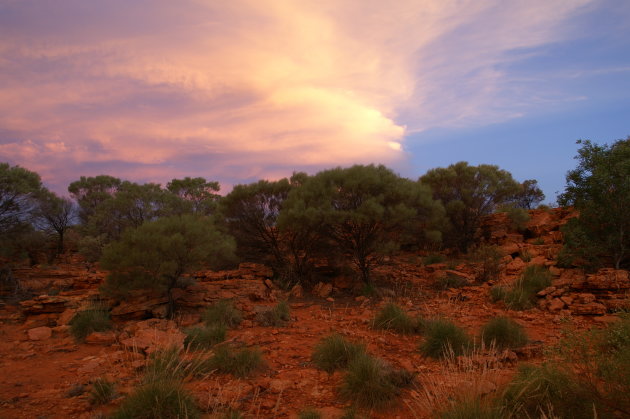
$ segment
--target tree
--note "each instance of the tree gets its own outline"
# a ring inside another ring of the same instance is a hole
[[[464,253],[473,242],[482,217],[492,213],[501,205],[509,202],[520,190],[520,184],[514,180],[509,172],[500,169],[494,165],[469,166],[467,162],[459,162],[446,168],[438,168],[430,170],[419,179],[420,183],[429,186],[432,190],[434,199],[441,201],[445,208],[447,217],[449,222],[444,235],[446,244],[457,248]]]
[[[0,234],[5,234],[28,223],[33,212],[36,207],[37,197],[41,194],[44,189],[41,182],[40,176],[36,173],[18,166],[11,167],[8,163],[0,163]]]
[[[37,200],[46,191],[41,182],[40,176],[36,173],[18,166],[11,166],[7,163],[0,163],[0,257],[6,257],[9,263],[5,263],[0,259],[0,268],[6,277],[12,277],[10,266],[11,262],[20,260],[27,256],[32,264],[36,263],[38,256],[43,250],[45,246],[45,238],[42,232],[34,230],[32,223],[34,214],[37,207]]]
[[[579,162],[577,167],[567,173],[565,192],[558,197],[558,202],[564,206],[572,206],[579,212],[579,217],[570,220],[564,228],[565,244],[563,251],[574,257],[584,258],[592,267],[600,266],[609,261],[618,269],[628,261],[630,246],[630,162],[630,136],[624,140],[618,140],[612,144],[597,145],[588,140],[581,140],[576,143],[582,145],[575,158]]]
[[[263,180],[247,185],[236,185],[230,193],[223,198],[220,205],[220,214],[224,217],[228,230],[236,239],[238,246],[239,254],[243,257],[266,262],[267,256],[271,256],[273,260],[272,264],[277,267],[285,264],[285,257],[282,249],[280,232],[277,226],[277,221],[282,205],[291,189],[290,182],[286,178],[272,182]]]
[[[101,261],[101,266],[110,271],[103,288],[105,292],[115,296],[123,296],[132,289],[154,289],[164,292],[168,299],[168,317],[173,315],[175,307],[172,291],[181,276],[205,265],[216,266],[232,258],[235,247],[234,239],[218,231],[210,218],[185,215],[162,218],[152,222],[147,222],[138,227],[126,230],[118,241],[113,242],[105,247]]]
[[[415,223],[421,223],[428,228],[440,211],[440,207],[432,198],[428,188],[400,177],[384,166],[368,166],[356,165],[346,169],[340,168],[323,171],[306,180],[302,186],[291,191],[280,216],[281,226],[289,229],[302,226],[310,226],[324,237],[329,238],[341,253],[350,258],[359,271],[364,282],[369,283],[372,268],[380,263],[383,257],[399,247],[401,234]]]
[[[305,173],[296,173],[289,179],[285,178],[277,181],[262,180],[248,185],[236,185],[230,193],[220,201],[220,213],[226,223],[228,231],[236,238],[239,256],[244,259],[259,261],[271,264],[277,276],[281,276],[286,285],[302,279],[308,275],[309,260],[317,243],[316,236],[310,226],[304,225],[283,229],[279,228],[278,221],[283,205],[291,190],[303,184],[308,177]]]
[[[42,230],[57,235],[57,240],[56,253],[61,254],[64,250],[64,240],[65,234],[70,226],[74,223],[76,216],[76,209],[74,204],[70,199],[63,197],[59,197],[52,192],[42,193],[38,200],[38,205],[35,214],[35,222]]]
[[[199,215],[211,215],[215,209],[220,197],[217,193],[220,189],[219,183],[215,181],[210,182],[201,177],[194,178],[186,177],[183,179],[174,179],[167,184],[167,190],[173,194],[177,199],[174,204],[174,210],[176,214],[192,213]]]
[[[539,187],[537,180],[531,179],[523,181],[520,185],[520,189],[514,197],[512,198],[513,204],[516,208],[531,209],[533,208],[545,199],[545,195]]]
[[[87,224],[90,217],[94,215],[99,209],[103,203],[113,198],[122,183],[120,179],[107,175],[100,175],[95,177],[89,177],[81,176],[80,180],[73,182],[68,186],[68,190],[71,195],[77,202],[80,208],[79,216],[83,224]]]

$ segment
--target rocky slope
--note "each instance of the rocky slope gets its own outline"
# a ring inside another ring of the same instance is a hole
[[[512,376],[519,361],[542,362],[543,349],[557,343],[564,328],[583,330],[616,320],[613,311],[629,306],[630,282],[627,271],[605,269],[588,275],[577,268],[563,269],[556,267],[555,258],[563,242],[559,228],[572,215],[568,210],[532,210],[530,223],[518,232],[503,213],[487,218],[480,232],[486,243],[497,246],[503,253],[499,278],[479,283],[480,263],[453,258],[439,264],[422,265],[422,254],[402,254],[377,270],[379,295],[361,296],[351,293],[348,278],[332,278],[330,283],[318,284],[311,292],[298,288],[286,293],[271,283],[271,271],[262,265],[242,264],[238,270],[197,273],[187,281],[189,286],[175,290],[180,312],[174,320],[163,319],[167,300],[157,294],[137,293],[122,301],[100,301],[110,306],[115,329],[89,335],[83,343],[77,343],[69,334],[69,322],[77,311],[100,299],[97,288],[106,275],[73,259],[53,267],[33,267],[14,271],[24,288],[37,296],[22,302],[0,306],[0,418],[94,418],[111,413],[138,384],[148,356],[163,346],[183,346],[185,328],[199,324],[204,308],[220,299],[233,299],[244,315],[244,321],[228,334],[228,342],[262,349],[267,367],[245,379],[214,373],[185,382],[208,418],[230,407],[240,409],[247,417],[270,418],[295,417],[305,407],[318,408],[325,418],[340,418],[348,404],[338,395],[343,373],[328,374],[315,368],[310,358],[317,341],[334,331],[366,344],[369,352],[394,366],[416,373],[416,386],[403,391],[398,401],[385,411],[367,412],[367,417],[386,418],[429,417],[432,408],[452,392],[471,387],[482,394],[495,392]],[[413,315],[425,318],[446,316],[477,337],[482,324],[495,316],[507,315],[525,327],[531,341],[527,346],[513,351],[478,350],[464,360],[439,361],[421,356],[418,348],[423,336],[398,334],[371,328],[371,320],[387,301],[395,301]],[[498,284],[508,286],[531,264],[546,265],[553,275],[552,285],[538,294],[538,307],[523,311],[510,310],[501,302],[492,303],[489,297],[490,288]],[[262,327],[257,321],[258,313],[288,297],[291,309],[291,320],[283,327]],[[104,406],[91,405],[87,394],[93,382],[101,376],[115,382],[119,397]],[[440,278],[450,275],[463,279],[465,287],[440,290],[436,285]]]

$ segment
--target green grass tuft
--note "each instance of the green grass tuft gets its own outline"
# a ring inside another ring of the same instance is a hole
[[[97,304],[86,309],[75,314],[75,315],[70,322],[70,333],[74,336],[76,340],[80,342],[84,341],[87,336],[93,332],[101,332],[109,330],[112,328],[112,324],[108,310],[103,306]]]
[[[200,417],[200,412],[191,394],[183,388],[181,382],[173,380],[160,380],[146,383],[125,399],[119,409],[112,417],[115,419],[171,419],[180,418],[195,419]]]
[[[406,384],[406,380],[400,380],[402,373],[396,373],[380,359],[369,356],[368,354],[362,353],[354,358],[348,366],[348,371],[344,377],[342,386],[340,390],[342,396],[346,399],[351,401],[357,405],[367,409],[380,409],[390,405],[399,394],[401,384]]]
[[[282,301],[272,308],[259,313],[257,317],[257,321],[263,326],[280,327],[285,326],[288,321],[290,321],[290,307],[287,301]]]
[[[204,361],[200,367],[201,371],[210,371],[214,370],[220,373],[230,374],[240,378],[248,376],[254,372],[264,367],[264,361],[262,357],[262,353],[257,349],[250,349],[246,348],[238,349],[226,345],[222,345],[214,348],[214,355],[210,358]]]
[[[419,332],[420,321],[411,317],[399,306],[393,303],[388,303],[378,313],[373,321],[373,328],[380,329],[391,330],[403,334],[410,334]]]
[[[324,416],[318,411],[312,408],[308,408],[301,411],[298,416],[298,419],[320,419]]]
[[[508,317],[501,316],[492,319],[482,327],[482,338],[485,344],[489,346],[494,342],[497,348],[515,348],[520,347],[526,344],[528,339],[523,327]]]
[[[216,324],[204,328],[196,327],[185,330],[186,337],[184,343],[185,348],[193,350],[199,350],[208,349],[219,343],[225,341],[226,337],[226,326],[221,324]]]
[[[478,398],[473,398],[475,399],[462,400],[455,402],[446,410],[441,413],[440,418],[443,419],[504,419],[507,417],[501,411],[501,409],[484,402]]]
[[[312,357],[313,361],[318,368],[331,373],[338,369],[345,368],[357,356],[365,353],[365,346],[360,344],[353,343],[336,333],[322,339],[315,347]]]
[[[203,319],[207,326],[211,327],[218,325],[222,325],[228,328],[232,328],[238,325],[242,320],[242,312],[236,308],[231,300],[223,299],[208,307],[203,315]]]
[[[469,348],[471,344],[470,339],[464,331],[449,320],[437,318],[425,322],[426,334],[426,339],[420,348],[421,352],[426,356],[436,358],[443,358],[451,353],[457,356],[465,353]]]
[[[98,378],[93,382],[92,387],[90,391],[89,398],[90,403],[96,405],[103,405],[109,403],[116,396],[115,389],[115,385],[114,383],[102,378]]]

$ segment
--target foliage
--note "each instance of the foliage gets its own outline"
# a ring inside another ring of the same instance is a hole
[[[439,290],[445,290],[453,288],[460,288],[468,285],[468,281],[464,278],[460,276],[449,273],[446,274],[436,279],[435,287]]]
[[[470,257],[471,260],[479,264],[480,269],[477,273],[476,279],[480,282],[485,282],[498,279],[501,272],[503,255],[496,246],[482,245],[477,247],[471,252]]]
[[[70,333],[79,341],[83,341],[87,336],[93,332],[100,332],[108,330],[112,328],[112,325],[109,313],[106,307],[99,305],[92,305],[85,310],[77,312],[70,322]]]
[[[400,385],[406,385],[411,384],[406,380],[400,380],[399,375],[380,359],[372,357],[365,353],[361,353],[350,362],[340,390],[343,397],[353,402],[358,406],[368,409],[379,409],[391,404],[398,395],[400,391]]]
[[[210,371],[215,370],[220,373],[231,374],[239,378],[243,378],[260,369],[265,365],[260,350],[244,348],[238,349],[226,345],[222,345],[214,348],[214,355],[203,363],[202,369],[206,371]]]
[[[215,181],[208,181],[201,177],[192,178],[186,177],[183,179],[172,179],[167,185],[166,189],[178,199],[173,200],[171,213],[178,215],[188,214],[203,215],[211,215],[215,210],[220,197],[217,193],[220,189],[219,183]]]
[[[377,314],[373,321],[373,327],[377,329],[382,329],[391,330],[403,334],[408,334],[417,333],[419,330],[419,326],[420,322],[416,319],[412,318],[399,306],[393,303],[387,303]]]
[[[64,238],[66,233],[75,220],[76,216],[76,209],[73,202],[69,199],[64,197],[61,198],[51,192],[41,192],[38,198],[38,206],[34,213],[36,225],[45,231],[57,235],[57,244],[56,253],[60,254],[64,252]]]
[[[215,324],[204,328],[196,327],[185,330],[186,337],[184,341],[184,346],[189,349],[196,350],[208,349],[217,344],[225,341],[226,335],[226,327],[221,324]]]
[[[210,219],[187,215],[162,218],[153,222],[148,222],[135,229],[130,229],[125,232],[119,241],[111,243],[105,248],[101,261],[101,266],[110,271],[103,289],[111,295],[125,295],[130,289],[144,289],[148,288],[160,290],[167,295],[169,303],[168,315],[172,316],[175,304],[172,293],[178,279],[184,274],[199,268],[203,263],[216,266],[233,255],[234,243],[232,239],[217,230]]]
[[[497,286],[491,288],[490,293],[493,301],[503,300],[508,307],[515,310],[525,310],[533,307],[536,301],[536,294],[551,285],[551,274],[547,268],[537,265],[529,265],[510,290],[503,287]]]
[[[360,344],[354,343],[349,341],[340,334],[335,333],[324,338],[315,346],[312,359],[317,368],[321,369],[329,373],[331,373],[338,369],[346,368],[351,361],[359,355],[365,353],[365,346]]]
[[[300,187],[308,177],[305,173],[299,172],[292,175],[290,179],[284,178],[274,182],[263,180],[245,185],[236,185],[230,193],[220,201],[220,211],[224,218],[227,230],[236,238],[238,254],[241,259],[266,263],[272,267],[277,281],[282,284],[284,289],[288,289],[295,284],[309,279],[312,259],[320,245],[318,225],[296,224],[280,229],[279,218],[290,191]]]
[[[527,223],[531,218],[527,210],[522,208],[519,208],[509,205],[501,208],[500,210],[506,213],[507,216],[512,228],[519,231],[523,231],[525,228]]]
[[[523,327],[510,318],[502,316],[492,319],[484,325],[481,332],[484,343],[488,346],[494,344],[498,348],[516,348],[525,345],[528,339]]]
[[[291,190],[279,218],[281,228],[288,229],[309,227],[320,233],[320,237],[329,239],[336,247],[340,254],[350,259],[360,273],[363,282],[370,282],[370,273],[373,267],[381,263],[384,256],[389,254],[399,248],[403,236],[411,231],[419,231],[422,235],[431,230],[431,226],[441,214],[439,204],[432,200],[427,187],[399,177],[384,166],[368,166],[356,165],[349,168],[338,168],[323,171],[307,179],[301,187]]]
[[[564,418],[593,418],[594,400],[589,398],[574,380],[565,372],[556,367],[547,364],[539,367],[527,365],[520,367],[517,375],[506,389],[503,395],[503,403],[507,411],[518,417],[537,417],[551,411],[555,415]]]
[[[479,398],[465,398],[454,402],[443,411],[440,416],[441,419],[504,419],[506,416],[502,413],[500,409],[488,402],[485,402]]]
[[[282,301],[275,306],[270,309],[258,313],[257,317],[257,321],[263,326],[267,326],[280,327],[286,325],[287,322],[290,321],[290,306],[286,300]]]
[[[78,204],[80,209],[79,216],[83,224],[87,224],[92,216],[96,214],[105,202],[111,199],[118,190],[122,182],[120,179],[105,175],[101,175],[94,177],[89,177],[81,176],[80,180],[72,182],[68,187],[68,191]]]
[[[27,223],[32,213],[36,207],[36,200],[44,189],[39,175],[19,166],[11,166],[7,163],[0,163],[0,238],[4,239],[3,235],[15,229],[22,224]]]
[[[205,323],[208,327],[217,326],[224,326],[227,328],[233,328],[242,322],[242,314],[240,310],[235,307],[233,301],[228,299],[222,299],[208,307],[202,316]]]
[[[183,386],[181,382],[174,380],[159,380],[157,381],[151,381],[143,385],[127,397],[119,408],[112,417],[115,419],[176,419],[180,418],[193,419],[200,417],[200,411],[196,405],[193,397]]]
[[[426,256],[423,260],[423,265],[428,265],[445,262],[446,258],[444,255],[435,253],[437,254],[433,254]]]
[[[496,210],[498,206],[509,203],[512,198],[520,189],[519,183],[515,181],[510,173],[493,165],[469,166],[467,162],[459,162],[446,168],[438,168],[430,170],[418,180],[421,184],[428,185],[432,190],[434,199],[441,201],[444,206],[448,220],[444,233],[444,240],[446,245],[459,248],[464,253],[474,241],[476,231],[480,225],[481,217],[490,214]]]
[[[576,157],[579,166],[567,173],[565,192],[558,197],[558,202],[564,206],[573,206],[579,213],[579,217],[570,220],[563,228],[566,251],[575,257],[585,260],[590,268],[596,268],[610,263],[618,269],[627,263],[630,255],[630,219],[627,215],[630,210],[630,136],[624,140],[618,140],[610,145],[597,145],[588,140],[578,141],[581,146]]]
[[[115,384],[111,382],[104,378],[98,378],[92,383],[92,387],[90,392],[89,399],[91,403],[97,405],[101,405],[106,404],[113,400],[116,395],[115,388]]]
[[[451,353],[455,355],[460,355],[466,352],[471,344],[470,339],[464,331],[449,320],[439,318],[426,321],[424,325],[426,341],[419,347],[424,356],[436,358],[443,358]]]
[[[527,210],[535,208],[537,205],[545,199],[545,195],[539,187],[537,180],[529,179],[522,182],[518,191],[511,199],[511,203],[514,207]]]
[[[320,419],[322,418],[322,414],[318,411],[312,408],[308,408],[303,410],[298,414],[298,419]]]

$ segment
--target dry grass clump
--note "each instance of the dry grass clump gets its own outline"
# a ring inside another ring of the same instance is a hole
[[[112,418],[117,419],[169,419],[180,418],[195,419],[200,417],[200,412],[192,396],[188,391],[184,389],[182,383],[177,380],[160,380],[148,382],[137,389],[124,400],[118,411],[113,414]]]
[[[425,334],[426,340],[421,344],[420,349],[424,356],[435,358],[441,358],[446,356],[451,353],[458,355],[464,354],[471,347],[471,341],[465,331],[450,321],[442,318],[437,318],[425,322]]]
[[[259,324],[263,326],[280,327],[285,326],[288,321],[290,321],[290,307],[287,301],[282,301],[275,306],[268,310],[263,311],[259,313],[256,318]]]
[[[321,413],[315,409],[311,408],[309,408],[302,410],[298,415],[298,419],[320,419],[323,417]]]
[[[197,327],[186,329],[184,332],[186,336],[184,342],[185,348],[193,350],[201,350],[208,349],[219,343],[225,341],[227,331],[225,325],[221,324],[216,324],[205,327]]]
[[[507,289],[497,286],[493,287],[490,292],[493,301],[503,300],[508,307],[515,310],[525,310],[533,307],[536,301],[536,293],[551,285],[551,275],[548,269],[542,266],[532,265],[527,267],[519,279],[517,280],[512,289]]]
[[[343,379],[343,383],[340,391],[342,396],[346,399],[351,401],[356,405],[366,409],[378,409],[383,408],[391,404],[399,394],[402,387],[408,386],[413,382],[414,378],[413,374],[406,372],[395,371],[383,361],[379,358],[375,358],[365,353],[357,355],[349,364],[347,372]]]
[[[238,325],[242,320],[242,312],[236,308],[231,300],[223,299],[208,307],[202,317],[207,326],[210,327],[221,325],[227,328],[232,328]]]
[[[95,304],[82,311],[80,311],[70,320],[70,333],[74,336],[76,340],[80,342],[84,341],[87,336],[93,332],[101,332],[109,330],[113,327],[108,309],[104,306],[99,304]]]
[[[220,373],[230,374],[240,378],[246,377],[254,372],[263,368],[265,364],[260,350],[256,349],[243,348],[239,349],[226,345],[222,345],[214,348],[214,355],[203,362],[200,366],[200,371],[216,371]]]
[[[312,356],[312,360],[318,368],[331,373],[338,369],[346,368],[351,361],[357,356],[366,352],[365,345],[354,343],[349,341],[340,334],[335,333],[324,338],[316,345]]]
[[[98,405],[103,405],[108,403],[113,400],[116,395],[115,388],[115,384],[103,378],[98,378],[92,383],[92,387],[89,394],[89,400],[91,404]]]
[[[500,316],[489,320],[482,328],[482,340],[486,346],[496,345],[495,346],[502,349],[507,348],[517,348],[526,344],[528,340],[527,335],[523,327],[508,317]]]
[[[391,330],[403,334],[409,334],[418,333],[422,326],[422,321],[419,319],[410,317],[401,307],[393,303],[387,303],[377,314],[373,321],[373,328],[380,329]]]

